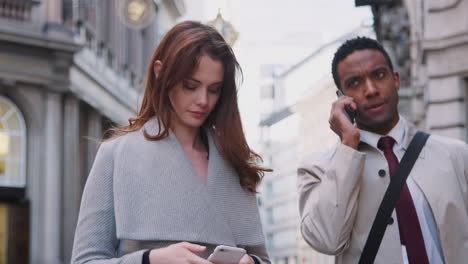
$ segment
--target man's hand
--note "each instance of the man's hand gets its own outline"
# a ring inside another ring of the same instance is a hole
[[[330,128],[340,137],[342,144],[346,145],[355,149],[357,149],[360,139],[360,135],[359,131],[344,114],[345,106],[357,111],[357,106],[354,101],[352,97],[346,96],[341,96],[333,103],[331,111],[329,120]]]
[[[199,245],[186,242],[182,242],[180,243],[174,244],[164,248],[156,249],[151,250],[149,256],[151,264],[171,264],[175,263],[182,264],[213,264],[213,263],[198,256],[193,253],[198,252],[202,252],[206,250],[206,247]]]

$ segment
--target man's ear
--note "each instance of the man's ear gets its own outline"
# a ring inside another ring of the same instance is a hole
[[[160,60],[156,60],[153,65],[153,71],[156,77],[157,79],[162,68],[162,62]]]

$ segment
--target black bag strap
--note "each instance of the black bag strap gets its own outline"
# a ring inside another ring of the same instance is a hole
[[[421,131],[417,131],[399,164],[390,182],[373,223],[368,237],[359,261],[359,264],[369,264],[373,263],[381,243],[388,224],[388,219],[390,218],[393,211],[400,196],[402,189],[406,182],[406,180],[420,153],[427,140],[430,135]]]

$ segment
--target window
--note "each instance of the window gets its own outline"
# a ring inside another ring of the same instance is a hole
[[[274,223],[273,216],[273,208],[270,207],[266,209],[266,223],[268,224],[272,224]]]
[[[96,17],[97,3],[99,2],[92,0],[78,0],[80,1],[76,1],[78,6],[79,18],[86,22],[91,26],[92,26],[93,30],[96,30]]]
[[[274,234],[270,232],[266,234],[266,246],[268,250],[268,251],[272,251],[274,248],[274,243],[273,245],[274,238]]]
[[[5,187],[25,187],[26,185],[25,161],[26,149],[26,130],[24,118],[18,108],[7,97],[0,96],[0,186]]]
[[[267,181],[265,184],[265,188],[264,193],[266,198],[271,198],[273,194],[273,183],[271,181]]]

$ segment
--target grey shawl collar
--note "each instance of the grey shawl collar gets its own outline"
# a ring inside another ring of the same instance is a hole
[[[113,144],[113,190],[116,225],[116,234],[118,239],[185,241],[190,241],[214,244],[237,245],[259,245],[264,244],[263,234],[255,196],[241,188],[238,176],[235,171],[220,155],[216,147],[213,137],[208,132],[208,139],[210,155],[206,183],[202,182],[175,136],[171,132],[168,138],[157,141],[149,141],[144,137],[142,129],[109,142]],[[144,126],[149,134],[156,134],[158,130],[156,119],[151,119]]]

